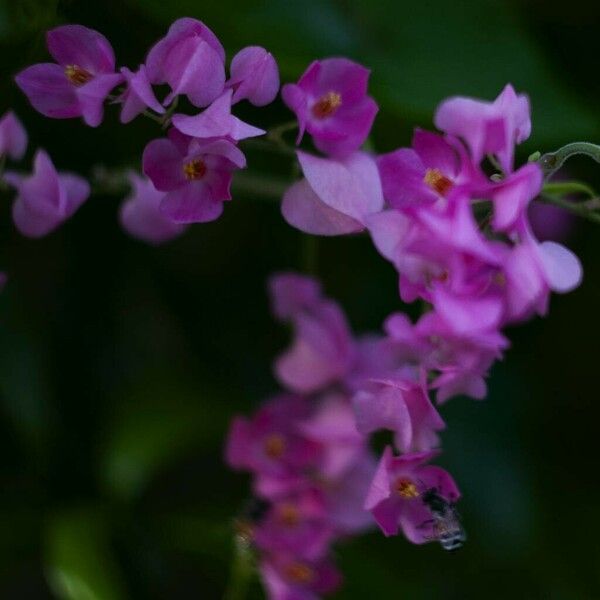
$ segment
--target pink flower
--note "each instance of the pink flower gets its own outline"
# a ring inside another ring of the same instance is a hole
[[[262,560],[259,566],[259,570],[270,600],[318,600],[323,596],[334,592],[342,584],[342,577],[329,557],[322,558],[318,560],[300,560],[293,556],[282,554],[273,554]]]
[[[299,423],[310,416],[310,404],[301,397],[284,395],[275,398],[261,407],[251,420],[239,417],[232,422],[226,446],[226,461],[232,468],[252,471],[257,477],[256,488],[261,496],[270,498],[284,496],[295,489],[309,467],[316,465],[319,458],[320,448],[318,444],[307,439],[298,428]]]
[[[127,123],[131,121],[149,107],[150,108],[161,115],[166,111],[156,98],[149,81],[145,65],[140,65],[138,71],[134,73],[127,68],[123,67],[121,72],[127,84],[127,87],[119,99],[122,103],[122,107],[120,119],[122,123]]]
[[[18,117],[11,111],[7,111],[0,120],[0,157],[7,156],[14,160],[18,160],[22,158],[26,152],[28,140],[27,132]]]
[[[275,372],[279,381],[290,390],[301,393],[310,393],[319,390],[343,377],[347,372],[354,358],[354,350],[349,328],[344,315],[337,304],[321,296],[318,286],[312,285],[310,278],[293,274],[281,274],[271,278],[269,284],[275,314],[278,318],[292,321],[294,328],[294,340],[291,348],[278,358],[275,363]],[[297,304],[290,304],[288,300],[297,294],[300,300]]]
[[[335,535],[334,529],[329,521],[329,516],[324,496],[318,489],[312,488],[303,491],[298,494],[278,499],[269,506],[265,515],[253,529],[252,540],[262,552],[281,553],[286,553],[307,559],[318,559],[327,553]]]
[[[395,432],[395,444],[400,452],[417,452],[429,450],[438,446],[439,440],[436,432],[444,429],[445,425],[439,414],[429,400],[425,381],[416,382],[409,379],[395,379],[389,380],[373,381],[355,395],[353,401],[358,432],[366,436],[383,428]]]
[[[245,168],[246,162],[243,153],[231,142],[226,139],[198,140],[182,135],[171,129],[168,139],[159,139],[151,141],[145,148],[143,156],[143,169],[158,191],[167,192],[160,204],[160,211],[175,223],[209,222],[218,218],[223,210],[223,203],[231,199],[230,186],[234,169]]]
[[[295,183],[287,190],[284,196],[281,209],[285,220],[291,225],[305,232],[320,235],[337,235],[362,231],[365,227],[364,221],[368,215],[380,211],[383,206],[383,198],[380,181],[375,162],[367,153],[357,152],[346,158],[338,160],[321,158],[299,151],[297,155],[306,179]]]
[[[522,94],[517,95],[513,87],[508,83],[493,103],[464,97],[452,97],[441,103],[436,112],[434,120],[436,127],[446,133],[462,138],[469,147],[473,161],[478,164],[488,154],[496,157],[505,173],[510,173],[513,167],[514,147],[528,138],[531,131],[530,108],[528,97]]]
[[[247,98],[250,103],[256,106],[264,106],[271,103],[277,96],[279,89],[279,73],[276,61],[270,52],[261,47],[255,46],[250,46],[243,49],[234,56],[231,63],[231,76],[226,85],[234,90],[232,104]]]
[[[227,90],[205,110],[194,117],[183,114],[175,114],[171,119],[173,126],[183,134],[198,138],[204,138],[225,137],[236,142],[244,139],[264,135],[265,131],[247,124],[231,114],[231,108],[232,90]]]
[[[133,193],[125,199],[120,210],[120,220],[123,227],[128,233],[134,237],[152,244],[159,244],[179,236],[185,231],[186,226],[172,221],[160,211],[160,205],[165,196],[164,192],[157,191],[150,180],[130,171],[129,178]]]
[[[369,70],[345,58],[330,58],[312,63],[301,77],[297,84],[285,84],[282,89],[282,96],[285,103],[297,116],[299,123],[298,143],[306,130],[310,133],[317,148],[326,154],[336,157],[347,156],[358,149],[368,136],[378,108],[374,100],[367,95],[367,89]]]
[[[435,488],[441,497],[453,504],[461,495],[455,483],[449,474],[439,467],[424,464],[439,454],[435,451],[401,455],[396,458],[388,445],[382,456],[365,503],[365,509],[370,511],[381,529],[386,536],[397,535],[399,528],[412,543],[421,544],[435,539],[431,511],[423,501],[422,495],[427,489]]]
[[[24,177],[15,173],[7,172],[4,179],[17,190],[17,196],[13,206],[13,218],[16,228],[24,235],[30,237],[42,237],[58,227],[63,222],[72,216],[88,197],[90,193],[90,186],[86,180],[76,175],[69,173],[58,173],[46,152],[42,150],[38,150],[34,158],[34,173],[28,177]]]
[[[72,118],[81,116],[88,125],[95,127],[101,123],[103,116],[103,104],[111,90],[123,80],[123,76],[115,71],[115,59],[113,50],[107,39],[97,31],[78,25],[66,25],[50,30],[46,36],[48,50],[57,63],[37,64],[27,68],[16,76],[16,83],[27,96],[34,108],[44,115],[53,118]]]
[[[166,36],[156,43],[147,56],[146,65],[149,79],[152,84],[161,84],[168,83],[172,91],[164,101],[165,105],[170,104],[177,95],[186,95],[192,104],[198,107],[207,106],[223,93],[225,81],[225,52],[220,42],[211,30],[200,21],[190,18],[182,18],[172,24]]]

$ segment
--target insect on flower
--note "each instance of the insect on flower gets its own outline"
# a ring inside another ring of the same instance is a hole
[[[462,547],[466,540],[466,533],[462,525],[454,503],[444,498],[439,492],[438,488],[428,488],[421,495],[421,500],[431,512],[433,519],[423,522],[420,527],[426,527],[432,525],[434,534],[432,539],[438,541],[444,550],[453,551]]]

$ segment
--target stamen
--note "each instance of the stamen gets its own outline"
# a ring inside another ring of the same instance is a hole
[[[334,91],[330,91],[324,95],[313,105],[312,110],[313,114],[316,118],[321,119],[328,117],[334,114],[342,104],[342,99],[340,94]]]
[[[453,186],[452,181],[444,175],[443,175],[441,171],[437,169],[427,169],[427,170],[423,179],[424,183],[436,192],[442,196],[445,196]]]
[[[290,503],[284,503],[278,507],[278,521],[282,524],[289,527],[293,527],[297,525],[300,521],[300,515],[299,511],[296,506]]]
[[[65,74],[69,81],[74,85],[78,87],[83,85],[92,79],[93,75],[86,70],[76,65],[67,65],[65,68]]]
[[[184,164],[183,169],[185,176],[188,180],[194,180],[201,179],[206,173],[207,168],[204,162],[199,159],[197,159]]]
[[[294,583],[304,585],[311,583],[315,576],[314,570],[307,564],[300,562],[293,562],[285,568],[285,574],[288,580]]]
[[[400,478],[395,482],[394,487],[396,493],[405,499],[414,499],[420,495],[416,485],[410,479],[406,478]]]
[[[282,435],[277,433],[273,433],[265,440],[264,445],[264,450],[267,456],[273,459],[277,459],[281,457],[284,453],[286,448],[286,443],[285,439]]]

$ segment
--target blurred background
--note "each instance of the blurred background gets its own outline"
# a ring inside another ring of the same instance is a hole
[[[115,218],[123,194],[95,195],[63,228],[37,242],[20,237],[10,223],[10,196],[4,193],[0,205],[0,266],[11,278],[0,298],[0,598],[87,600],[220,598],[227,580],[231,551],[231,520],[248,496],[248,479],[224,467],[221,447],[231,416],[250,412],[276,388],[269,364],[288,336],[269,316],[264,280],[271,271],[303,267],[302,236],[282,221],[276,201],[259,194],[239,193],[218,222],[192,227],[182,238],[156,249],[126,237]],[[277,57],[284,81],[295,80],[313,58],[344,54],[372,68],[372,92],[381,106],[372,137],[378,152],[409,144],[413,125],[430,127],[435,104],[452,93],[493,99],[507,81],[531,95],[534,129],[519,158],[579,139],[600,142],[600,86],[598,50],[600,7],[587,1],[432,1],[212,0],[0,0],[0,112],[14,107],[31,134],[30,158],[36,146],[47,148],[58,167],[90,176],[94,165],[139,168],[142,149],[158,132],[154,123],[140,118],[126,128],[118,125],[116,109],[108,109],[104,125],[95,131],[76,121],[51,121],[33,112],[12,82],[12,75],[30,63],[47,60],[44,30],[69,21],[101,30],[112,41],[120,65],[137,66],[175,17],[193,16],[204,20],[222,40],[230,56],[247,44],[265,45]],[[461,509],[470,540],[462,551],[448,556],[434,543],[421,548],[373,533],[339,547],[338,558],[347,583],[335,598],[485,599],[600,599],[600,480],[598,464],[600,297],[600,228],[579,220],[565,242],[583,258],[585,284],[571,295],[552,299],[551,316],[510,331],[513,347],[491,375],[489,399],[481,403],[458,398],[441,409],[448,423],[442,464],[454,474],[465,494]],[[357,333],[376,329],[388,313],[399,308],[395,272],[364,237],[348,237],[319,241],[318,270],[328,293],[342,302]],[[289,160],[248,151],[252,173],[289,178]],[[239,107],[248,121],[265,128],[291,118],[280,102],[267,111]],[[600,187],[600,166],[582,160],[569,163],[570,174]],[[263,598],[257,584],[250,597]]]

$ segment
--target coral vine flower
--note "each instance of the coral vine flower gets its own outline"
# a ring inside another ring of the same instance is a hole
[[[292,321],[296,337],[291,347],[275,361],[275,373],[280,382],[290,390],[301,393],[309,393],[319,390],[344,376],[354,358],[354,349],[348,324],[343,313],[337,304],[321,296],[318,286],[312,286],[310,278],[292,274],[280,274],[271,278],[269,285],[275,314],[278,318]],[[304,301],[288,307],[280,298],[289,299],[297,294]],[[281,311],[281,306],[290,310]]]
[[[48,31],[46,38],[48,50],[57,63],[47,63],[37,64],[27,68],[16,76],[16,83],[27,96],[32,105],[43,115],[54,118],[72,118],[81,116],[88,125],[95,127],[101,123],[103,116],[103,104],[111,90],[123,81],[123,76],[115,71],[115,59],[113,50],[107,39],[97,31],[78,25],[65,25]]]
[[[383,197],[381,185],[375,161],[366,153],[356,152],[347,158],[338,160],[321,158],[300,151],[296,153],[306,179],[294,183],[284,194],[281,210],[286,222],[304,232],[320,235],[338,235],[362,231],[365,227],[365,220],[368,215],[380,211],[383,206]]]
[[[297,84],[285,84],[282,89],[282,96],[285,103],[297,116],[299,123],[298,144],[306,130],[310,133],[317,148],[326,154],[336,157],[347,156],[358,149],[367,138],[378,109],[377,103],[367,93],[369,70],[354,62],[344,58],[330,58],[312,63],[301,77]]]
[[[167,192],[160,205],[161,212],[176,223],[208,222],[216,219],[222,214],[224,201],[231,200],[230,187],[233,170],[247,166],[244,155],[234,144],[225,139],[200,140],[181,135],[175,130],[170,130],[168,139],[159,139],[151,141],[145,148],[143,156],[143,171],[152,181],[157,190]]]
[[[231,108],[232,90],[227,90],[205,110],[194,117],[183,114],[175,114],[172,118],[172,125],[182,133],[189,136],[200,138],[227,137],[235,142],[248,138],[264,135],[265,131],[247,124],[231,114]]]
[[[14,160],[18,160],[22,158],[26,151],[28,142],[27,132],[19,119],[11,110],[4,114],[0,120],[0,157],[8,156]]]
[[[342,584],[342,577],[329,557],[313,560],[302,560],[288,554],[274,554],[262,561],[259,567],[260,573],[270,600],[319,600],[323,596],[334,592]]]
[[[165,105],[170,104],[175,97],[181,94],[187,96],[191,103],[198,107],[207,106],[223,93],[225,81],[225,51],[215,34],[202,22],[191,18],[182,18],[172,24],[166,36],[162,39],[150,50],[145,63],[151,84],[168,83],[172,91],[164,101]]]
[[[368,435],[378,430],[385,429],[395,432],[395,444],[400,452],[417,452],[429,450],[438,446],[439,440],[437,432],[445,428],[444,422],[428,398],[425,382],[417,382],[406,379],[397,379],[393,380],[374,380],[367,387],[356,394],[353,400],[357,430],[364,435]]]
[[[234,90],[232,104],[246,99],[255,106],[264,106],[271,103],[276,97],[279,90],[279,73],[276,61],[270,52],[261,47],[255,46],[248,46],[237,53],[232,60],[230,69],[231,76],[226,85]]]
[[[478,164],[488,154],[495,156],[505,173],[510,173],[513,167],[514,147],[528,138],[531,132],[530,106],[528,97],[523,94],[517,95],[512,85],[508,84],[494,101],[490,102],[464,97],[452,97],[441,103],[436,112],[434,122],[437,128],[446,133],[462,138],[469,148],[474,162]]]
[[[69,173],[58,173],[46,152],[38,149],[34,159],[34,173],[28,177],[8,172],[5,176],[5,180],[11,185],[17,189],[17,197],[13,206],[13,219],[16,227],[24,235],[30,237],[41,237],[49,233],[73,215],[90,194],[90,186],[86,180],[76,175]]]
[[[155,96],[149,81],[145,65],[140,65],[139,70],[135,73],[124,67],[120,70],[127,84],[127,88],[120,97],[122,104],[122,108],[120,118],[121,122],[125,124],[131,121],[145,110],[149,108],[160,114],[164,113],[165,109],[158,101]]]
[[[160,205],[165,196],[165,192],[157,191],[150,180],[130,171],[129,178],[133,193],[125,199],[121,207],[119,215],[122,226],[132,236],[152,244],[159,244],[174,238],[185,232],[186,226],[172,221],[160,211]]]
[[[411,543],[420,544],[436,539],[431,520],[431,512],[422,500],[421,496],[428,488],[436,488],[441,496],[449,502],[455,502],[461,495],[451,476],[444,470],[439,467],[425,464],[439,453],[435,451],[410,454],[395,457],[388,445],[382,456],[365,503],[365,509],[371,512],[376,521],[386,536],[396,535],[400,528]]]

